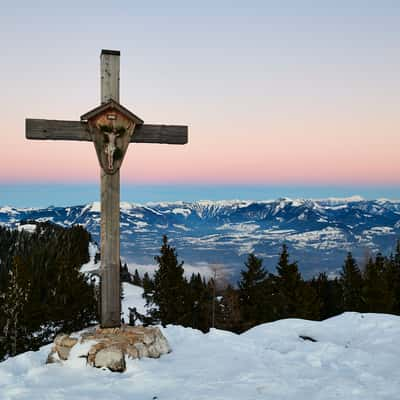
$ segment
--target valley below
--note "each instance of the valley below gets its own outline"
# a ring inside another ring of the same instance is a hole
[[[253,252],[264,259],[264,267],[274,273],[276,262],[283,243],[287,244],[291,258],[298,261],[301,272],[307,278],[324,271],[332,275],[337,274],[348,251],[352,252],[361,266],[369,256],[380,251],[387,255],[393,251],[397,240],[400,236],[400,201],[382,199],[378,200],[365,200],[356,196],[352,198],[315,200],[298,199],[294,200],[285,198],[266,201],[207,201],[134,204],[123,202],[121,206],[121,256],[132,268],[151,268],[155,265],[154,256],[158,254],[163,234],[167,235],[171,243],[177,250],[179,258],[184,260],[188,271],[199,271],[205,275],[210,274],[210,265],[218,264],[228,271],[232,280],[236,280],[248,254]],[[100,218],[100,204],[96,202],[84,205],[67,207],[27,208],[0,207],[0,224],[19,229],[28,229],[29,221],[49,221],[63,226],[82,225],[91,233],[94,241],[99,242]]]

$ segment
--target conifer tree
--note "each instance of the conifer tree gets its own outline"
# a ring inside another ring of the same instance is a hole
[[[161,249],[160,250],[160,255],[155,257],[158,267],[154,275],[152,295],[147,297],[147,306],[150,308],[149,313],[154,320],[161,322],[163,326],[170,324],[180,324],[187,319],[190,313],[189,306],[185,300],[185,296],[187,285],[184,275],[183,262],[178,262],[176,250],[168,244],[167,236],[164,235]]]
[[[245,263],[245,269],[241,271],[241,279],[238,283],[241,308],[243,321],[250,326],[263,322],[264,308],[267,306],[264,303],[263,292],[264,286],[263,284],[267,276],[267,274],[262,265],[262,259],[257,257],[253,254],[249,254],[246,262]]]
[[[320,320],[321,318],[320,309],[321,305],[320,304],[320,300],[318,297],[316,292],[309,281],[304,281],[302,278],[301,292],[301,296],[299,304],[299,308],[297,312],[300,318],[311,320]]]
[[[94,284],[90,282],[89,278],[80,272],[80,263],[74,264],[74,260],[69,258],[69,253],[60,251],[55,261],[57,268],[56,281],[52,284],[54,292],[47,295],[48,309],[49,314],[48,319],[57,325],[59,330],[66,332],[72,332],[81,329],[96,320],[97,307]]]
[[[152,307],[153,303],[154,286],[154,282],[153,281],[150,277],[148,272],[145,272],[143,276],[142,282],[143,292],[142,296],[145,300],[146,301],[146,305],[148,308]],[[151,323],[155,323],[156,321],[152,319],[151,315],[149,318],[151,319]]]
[[[343,312],[342,299],[342,293],[340,284],[337,278],[330,280],[325,272],[319,274],[317,278],[312,278],[311,285],[315,291],[319,300],[320,308],[320,319],[323,320],[339,314]]]
[[[400,240],[397,240],[396,244],[396,248],[394,257],[394,261],[393,259],[395,265],[400,268]]]
[[[289,262],[289,255],[286,244],[283,244],[281,253],[280,254],[277,269],[278,274],[276,278],[276,285],[275,290],[277,291],[275,299],[277,300],[278,318],[289,318],[300,317],[299,312],[299,303],[301,302],[302,286],[302,281],[300,273],[299,274],[297,263],[293,263]]]
[[[362,275],[360,270],[355,260],[349,251],[341,272],[341,278],[340,280],[342,288],[343,298],[343,305],[344,311],[356,311],[361,312],[363,308],[362,299]]]
[[[222,300],[219,302],[216,315],[216,328],[224,330],[232,331],[236,333],[240,333],[244,330],[242,318],[239,290],[235,289],[229,284],[224,290],[222,294]]]
[[[152,279],[150,277],[148,272],[145,272],[143,276],[142,283],[144,290],[144,294],[146,294],[148,296],[152,296],[152,294],[154,287],[154,283]],[[146,298],[145,295],[144,297]]]
[[[388,275],[391,269],[390,261],[378,253],[374,261],[371,257],[365,267],[362,292],[363,298],[364,308],[366,312],[381,312],[388,313],[392,312],[395,301],[394,296],[394,292],[390,289]]]
[[[23,279],[23,268],[21,260],[17,257],[15,257],[12,269],[9,271],[8,284],[7,290],[2,294],[2,303],[1,312],[4,319],[3,333],[4,341],[2,344],[3,349],[3,353],[14,356],[19,352],[23,336],[21,322],[23,323],[23,316],[26,304],[27,304],[30,290],[30,282]]]
[[[394,256],[391,257],[388,264],[386,274],[386,280],[388,284],[388,289],[391,293],[393,300],[393,307],[392,312],[398,315],[400,314],[400,240],[398,240],[396,244],[396,248]]]
[[[189,319],[185,322],[193,328],[206,332],[209,330],[211,322],[211,312],[213,291],[211,286],[207,284],[200,274],[201,273],[195,274],[193,273],[189,282],[187,299],[184,301],[190,304],[191,312]]]
[[[23,312],[18,313],[17,344],[13,350],[0,349],[0,359],[12,353],[30,350],[34,350],[47,343],[61,330],[68,331],[79,330],[92,323],[96,323],[97,315],[97,306],[94,287],[80,271],[80,267],[89,260],[88,248],[90,236],[82,227],[65,228],[49,223],[41,223],[31,222],[37,226],[35,232],[28,232],[8,231],[0,228],[0,286],[1,308],[10,310],[21,302],[14,303],[8,285],[8,274],[17,271],[18,279],[18,286],[26,288],[29,282],[28,300],[24,305]],[[6,313],[0,312],[0,329],[7,325]],[[1,246],[7,243],[7,250]]]
[[[136,268],[132,279],[132,283],[137,286],[142,286],[143,284],[142,280],[137,269]]]
[[[125,264],[123,266],[120,260],[120,278],[121,282],[133,283],[133,279],[131,274],[129,271],[127,263],[123,263]]]
[[[276,303],[277,314],[277,318],[296,318],[319,319],[319,304],[317,296],[312,286],[304,282],[298,269],[297,262],[289,262],[289,255],[286,244],[283,244],[277,267],[278,274],[276,278],[275,290],[275,294],[274,298]]]

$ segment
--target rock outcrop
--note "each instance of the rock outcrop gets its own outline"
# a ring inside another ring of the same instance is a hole
[[[112,371],[117,372],[123,372],[126,368],[126,362],[125,357],[138,359],[145,357],[153,358],[157,358],[172,351],[166,338],[165,338],[158,327],[148,327],[123,325],[121,328],[103,328],[97,327],[86,330],[78,334],[71,335],[61,334],[56,337],[51,352],[48,357],[47,363],[60,362],[68,360],[71,350],[76,344],[93,343],[84,357],[86,357],[88,365],[99,368],[107,368]]]

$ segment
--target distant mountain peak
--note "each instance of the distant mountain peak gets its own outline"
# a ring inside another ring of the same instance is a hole
[[[293,258],[298,261],[306,276],[320,270],[322,265],[330,271],[340,268],[347,250],[351,250],[361,263],[366,253],[380,251],[388,254],[394,250],[395,242],[400,236],[400,201],[387,199],[365,200],[358,195],[345,198],[311,199],[292,199],[285,197],[274,200],[253,201],[249,200],[230,200],[216,201],[204,200],[192,202],[181,201],[138,204],[129,202],[121,202],[121,253],[125,260],[140,264],[153,264],[154,255],[158,254],[162,236],[166,234],[177,248],[179,254],[189,265],[221,263],[236,271],[240,271],[247,253],[251,251],[263,258],[266,268],[273,270],[282,243],[286,242]],[[92,233],[94,239],[99,243],[100,217],[100,202],[93,202],[85,205],[76,206],[20,209],[12,207],[0,207],[0,224],[17,229],[21,221],[50,221],[63,226],[81,224]]]

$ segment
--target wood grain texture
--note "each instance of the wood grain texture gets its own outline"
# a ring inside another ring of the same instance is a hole
[[[119,170],[112,175],[106,174],[101,168],[101,326],[105,328],[120,327],[120,313],[121,309],[120,298],[120,172]]]
[[[91,137],[87,129],[86,123],[78,121],[51,120],[41,119],[26,119],[25,124],[25,134],[27,139],[38,140],[66,140],[87,141],[91,141]]]
[[[107,50],[109,51],[102,51],[100,58],[101,58],[101,104],[106,103],[110,100],[113,100],[119,103],[120,84],[120,57],[117,51]]]
[[[131,142],[138,143],[149,143],[172,144],[180,144],[182,145],[188,143],[188,127],[180,125],[155,125],[146,124],[142,125],[136,126],[135,130],[131,139]]]
[[[104,328],[115,328],[121,325],[120,270],[120,175],[119,170],[112,175],[108,174],[101,167],[101,277],[101,326]],[[120,75],[119,55],[102,52],[101,57],[101,102],[105,103],[112,99],[119,104],[119,73]]]
[[[51,120],[39,119],[26,119],[26,138],[34,140],[63,140],[86,141],[92,141],[91,136],[88,131],[86,122],[76,121]],[[131,139],[131,143],[149,143],[172,144],[182,145],[188,143],[188,127],[177,125],[158,125],[144,124],[136,127]]]

